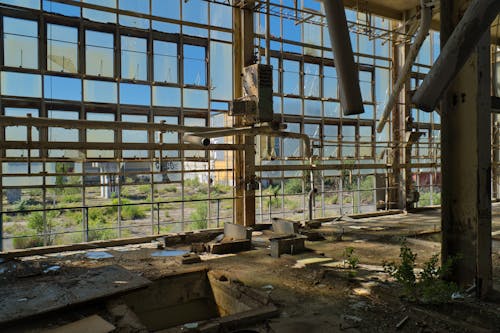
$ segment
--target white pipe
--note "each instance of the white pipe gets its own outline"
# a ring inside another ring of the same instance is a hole
[[[382,116],[378,124],[377,129],[378,134],[382,132],[389,117],[403,88],[411,73],[412,67],[417,57],[421,47],[429,32],[432,20],[432,6],[429,4],[430,0],[421,0],[421,15],[420,28],[413,44],[410,49],[405,61],[405,63],[398,78],[386,105]]]

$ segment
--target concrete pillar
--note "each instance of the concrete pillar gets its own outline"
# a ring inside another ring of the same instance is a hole
[[[235,144],[245,144],[245,150],[234,151],[234,177],[235,193],[233,217],[233,222],[240,225],[251,226],[255,224],[255,190],[252,188],[247,188],[247,184],[252,182],[255,177],[255,147],[254,136],[248,135],[235,135]],[[256,2],[252,0],[247,2],[242,8],[235,7],[233,10],[233,22],[234,36],[233,40],[234,68],[234,84],[233,91],[235,99],[243,96],[242,78],[243,68],[255,63],[254,47],[253,42],[253,8]],[[235,117],[234,122],[235,127],[242,126],[242,121],[241,117]]]
[[[493,181],[492,185],[493,189],[493,196],[494,200],[500,200],[500,172],[499,174],[500,168],[500,115],[494,114],[493,116],[492,114],[493,130],[492,140],[493,148],[492,146],[493,156],[493,166],[492,164],[493,171],[492,173]]]
[[[490,71],[489,32],[481,40],[474,53],[448,88],[442,100],[441,109],[442,117],[441,121],[442,197],[442,262],[451,257],[460,256],[450,277],[462,287],[476,283],[478,296],[484,297],[492,287],[491,237],[491,160]],[[466,0],[441,0],[441,47],[443,47],[470,2]]]
[[[391,187],[389,191],[389,209],[404,209],[406,200],[405,195],[405,169],[401,166],[405,160],[405,150],[402,144],[405,139],[406,120],[408,112],[407,102],[407,96],[406,92],[409,86],[409,80],[407,80],[392,111],[392,124],[391,128],[392,134],[392,148],[391,152],[392,166],[392,172],[389,177],[389,186]],[[399,74],[403,67],[408,49],[407,43],[394,43],[393,52],[393,64],[392,79],[394,84],[398,80]],[[393,23],[393,29],[398,28],[397,23]],[[406,23],[402,31],[407,32]]]

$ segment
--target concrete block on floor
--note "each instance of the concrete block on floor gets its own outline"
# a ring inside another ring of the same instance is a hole
[[[333,259],[328,257],[315,257],[311,258],[299,259],[293,267],[294,268],[302,268],[317,265],[326,265],[326,263],[330,263],[334,260]]]
[[[185,254],[182,256],[176,258],[177,262],[181,264],[189,264],[200,263],[201,261],[201,260],[200,256],[194,253],[188,253],[190,254]]]
[[[273,232],[277,234],[283,235],[287,235],[298,234],[299,224],[298,222],[289,221],[281,219],[274,218],[272,222],[273,228]]]
[[[270,239],[271,245],[271,256],[275,258],[279,258],[283,254],[296,254],[305,251],[305,242],[306,236],[291,236],[276,237]]]
[[[229,223],[225,223],[224,228],[224,239],[227,240],[251,240],[252,234],[252,229],[244,226],[227,222]]]
[[[197,242],[191,244],[191,252],[196,253],[202,253],[207,252],[207,249],[205,243],[201,243]]]
[[[306,237],[308,241],[320,241],[325,239],[324,235],[321,233],[317,231],[307,230],[303,230],[305,231],[301,231],[300,234]]]
[[[311,229],[318,229],[320,228],[322,224],[321,221],[316,221],[312,220],[310,221],[306,221],[305,223],[305,227]]]
[[[219,243],[214,243],[209,245],[210,249],[211,254],[222,254],[235,253],[243,251],[247,251],[251,249],[251,240],[247,239],[243,240],[227,241]]]

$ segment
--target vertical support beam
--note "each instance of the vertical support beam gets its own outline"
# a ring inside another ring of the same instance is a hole
[[[499,172],[500,158],[500,116],[497,114],[492,114],[492,118],[493,126],[492,128],[493,132],[492,148],[493,152],[493,164],[492,166],[493,170],[492,175],[493,173],[493,198],[496,200],[500,200],[500,176]]]
[[[256,152],[255,147],[255,136],[251,135],[244,136],[245,151],[244,156],[244,178],[245,182],[244,197],[245,220],[244,225],[248,227],[255,225],[255,192],[254,188],[255,176],[255,156]],[[246,1],[247,5],[243,13],[243,66],[248,66],[255,63],[254,46],[254,14],[253,9],[255,4],[254,0]],[[246,187],[247,183],[252,185],[250,187]]]
[[[403,170],[401,166],[404,160],[404,149],[402,143],[405,138],[405,124],[406,104],[406,92],[408,85],[406,83],[398,100],[392,111],[392,172],[389,178],[389,186],[390,186],[388,199],[390,209],[403,209],[405,206],[405,193]],[[393,43],[393,64],[392,79],[394,84],[398,79],[399,73],[403,66],[407,47],[405,43]],[[399,28],[393,25],[393,29]],[[406,31],[406,27],[403,29]]]
[[[245,150],[234,151],[234,178],[236,193],[236,198],[234,201],[234,222],[241,225],[250,226],[255,225],[255,191],[251,188],[247,188],[247,184],[252,183],[255,178],[255,149],[254,136],[248,136],[237,135],[235,138],[235,144],[245,144]],[[240,1],[241,8],[235,7],[233,10],[233,26],[234,82],[233,90],[235,99],[243,96],[242,81],[242,77],[243,67],[251,65],[255,62],[253,52],[254,48],[253,41],[253,13],[254,1],[245,1],[244,7]],[[234,118],[234,127],[242,126],[242,120],[239,116]]]
[[[242,88],[242,83],[241,79],[243,67],[243,54],[242,17],[242,10],[236,6],[233,9],[233,71],[234,75],[233,80],[233,98],[235,99],[241,97],[243,93]],[[233,154],[233,185],[235,189],[235,197],[233,204],[233,222],[237,224],[244,224],[244,196],[243,177],[244,167],[242,166],[243,156],[243,152],[237,149]],[[243,121],[238,117],[234,117],[233,125],[234,127],[241,126]],[[237,135],[235,137],[235,144],[241,144],[243,140],[241,136]]]
[[[248,227],[254,226],[256,222],[255,215],[256,214],[255,207],[255,191],[254,187],[255,179],[255,153],[256,155],[255,146],[255,136],[245,136],[245,180],[249,182],[252,185],[248,188],[245,188],[245,206],[245,221],[244,225]]]
[[[477,296],[484,297],[492,289],[491,232],[491,118],[489,43],[490,44],[489,32],[483,36],[474,53],[450,85],[443,98],[441,106],[442,188],[442,259],[444,263],[450,257],[460,256],[450,277],[462,287],[476,283]],[[443,48],[470,1],[441,0],[441,47]]]

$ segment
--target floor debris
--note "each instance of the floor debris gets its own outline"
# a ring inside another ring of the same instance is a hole
[[[316,258],[311,258],[301,259],[297,260],[295,265],[291,267],[294,268],[303,268],[311,265],[324,264],[328,262],[332,262],[333,260],[332,258],[322,257],[314,257]]]
[[[51,266],[45,269],[44,269],[43,273],[56,272],[60,270],[61,266],[57,265],[53,265],[55,266]]]
[[[36,315],[101,298],[151,285],[151,281],[132,273],[118,265],[110,265],[86,270],[66,268],[65,275],[61,274],[48,276],[44,274],[28,279],[9,281],[0,285],[0,324]]]
[[[116,327],[99,316],[97,315],[93,315],[91,316],[60,327],[55,329],[43,331],[43,333],[107,333],[113,331]]]
[[[176,261],[181,264],[192,264],[199,263],[202,261],[199,255],[194,253],[187,253],[181,256],[177,257],[176,256]]]
[[[410,316],[405,316],[401,321],[397,323],[396,328],[397,329],[401,329],[406,322],[408,321],[409,317]]]
[[[156,251],[151,254],[152,257],[170,257],[181,256],[189,252],[181,250],[159,250],[161,251]]]
[[[107,252],[101,251],[94,251],[92,252],[87,252],[85,256],[86,258],[91,259],[97,260],[100,259],[106,259],[115,257],[111,254]]]

